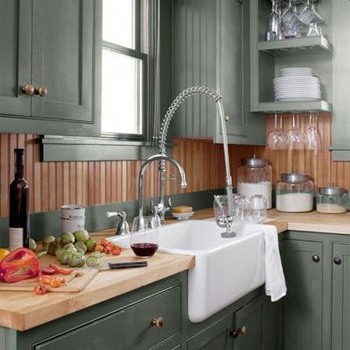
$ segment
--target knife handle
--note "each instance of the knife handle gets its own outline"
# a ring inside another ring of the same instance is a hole
[[[144,267],[148,265],[147,261],[137,261],[135,262],[130,262],[112,263],[108,263],[109,268],[112,269],[124,268],[139,267]]]

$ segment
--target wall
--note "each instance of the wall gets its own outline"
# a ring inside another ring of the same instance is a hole
[[[26,151],[26,164],[25,168],[26,178],[31,188],[31,212],[41,212],[57,210],[62,204],[77,203],[89,206],[137,199],[137,177],[141,162],[137,161],[77,162],[40,162],[40,140],[36,135],[12,134],[0,134],[0,217],[6,217],[8,213],[8,186],[13,177],[13,148],[18,147],[24,147]],[[251,157],[255,154],[268,160],[273,168],[273,182],[277,181],[283,172],[290,172],[293,168],[300,172],[311,174],[317,186],[324,186],[331,182],[350,190],[350,162],[332,162],[330,152],[326,150],[331,143],[331,116],[323,113],[319,118],[319,130],[323,143],[323,152],[321,156],[315,157],[311,151],[272,151],[265,147],[245,146],[230,145],[231,169],[234,183],[236,183],[236,171],[241,159]],[[175,139],[175,145],[173,155],[183,166],[186,171],[188,186],[185,190],[180,189],[176,181],[168,179],[165,194],[207,190],[225,187],[225,178],[222,145],[213,143],[209,140]],[[152,166],[145,174],[145,196],[157,196],[158,180],[156,166]],[[301,128],[305,129],[308,122],[308,115],[301,115],[300,120]],[[273,116],[268,116],[267,127],[267,133],[273,128],[274,120]],[[290,118],[286,117],[284,127],[290,128]],[[177,174],[170,168],[168,174],[172,173]]]

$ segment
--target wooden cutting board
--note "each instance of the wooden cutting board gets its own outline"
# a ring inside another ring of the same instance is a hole
[[[64,277],[66,281],[66,285],[57,288],[53,288],[47,285],[45,285],[50,292],[66,292],[70,293],[75,292],[79,292],[85,288],[98,272],[98,269],[78,269],[80,270],[75,270],[69,275],[56,274],[52,276],[60,276]],[[36,278],[32,278],[34,279],[30,279],[17,282],[11,283],[0,282],[0,291],[13,291],[17,292],[24,291],[29,291],[33,292],[33,289],[36,283]]]

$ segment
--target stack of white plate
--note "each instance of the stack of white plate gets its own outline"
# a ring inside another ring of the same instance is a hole
[[[277,101],[283,102],[304,101],[311,101],[320,100],[321,96],[320,81],[318,77],[314,77],[311,68],[297,67],[293,67],[289,68],[285,68],[281,69],[281,76],[273,80],[274,85],[275,99]]]

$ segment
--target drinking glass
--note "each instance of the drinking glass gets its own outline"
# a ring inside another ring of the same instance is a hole
[[[297,13],[297,9],[295,3],[294,4],[292,0],[289,0],[288,5],[284,12],[282,13],[281,18],[281,19],[284,35],[287,38],[295,37],[299,37],[301,36],[300,29],[304,24],[300,19]]]
[[[158,231],[159,223],[154,216],[138,216],[134,218],[130,238],[130,246],[134,253],[138,256],[144,258],[150,257],[154,255],[158,249],[159,242]]]
[[[258,195],[254,195],[249,199],[251,208],[251,221],[254,223],[263,223],[267,217],[267,201],[264,195],[260,194],[256,194]]]
[[[279,40],[283,40],[284,38],[283,32],[282,32],[280,8],[280,1],[278,0],[271,0],[272,3],[270,17],[269,15],[269,20],[268,31],[266,32],[265,39],[267,41]]]
[[[252,218],[251,214],[251,206],[250,202],[245,196],[241,195],[237,195],[234,199],[234,222],[237,223],[250,223]]]
[[[307,35],[307,37],[321,36],[321,28],[319,27],[317,23],[313,23],[313,22],[309,24],[309,29]]]
[[[278,116],[279,115],[275,114],[274,118],[274,129],[268,133],[267,138],[267,144],[270,149],[275,150],[284,149],[285,147],[286,138],[282,129],[278,127]]]
[[[313,150],[315,155],[317,156],[322,154],[322,147],[321,138],[318,132],[317,125],[318,116],[312,113],[310,113],[309,125],[308,126],[305,131],[305,137],[306,149]]]
[[[312,0],[307,0],[307,2],[305,6],[301,11],[300,15],[299,16],[300,19],[304,24],[308,25],[311,23],[315,23],[320,24],[324,21],[323,20],[322,16],[316,11],[315,6]]]
[[[292,119],[292,128],[287,132],[288,142],[288,146],[290,149],[299,150],[303,149],[305,144],[305,138],[304,134],[299,128],[296,122],[296,118],[294,113]]]

